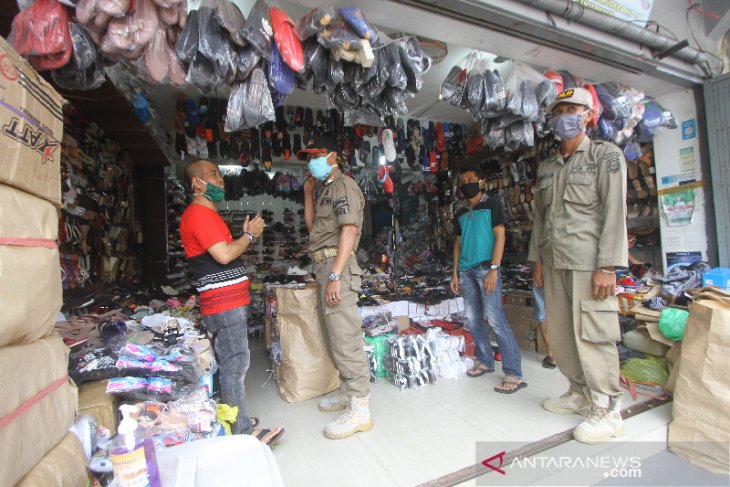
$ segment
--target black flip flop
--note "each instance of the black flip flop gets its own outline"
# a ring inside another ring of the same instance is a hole
[[[479,368],[477,373],[470,373],[470,372],[473,368],[468,371],[467,371],[466,375],[473,378],[479,377],[485,374],[494,372],[493,368],[486,367],[483,363],[479,364],[485,367],[483,368]]]
[[[523,388],[527,387],[527,383],[523,381],[518,383],[513,381],[508,381],[504,380],[500,385],[494,388],[495,392],[506,394],[512,394]],[[506,384],[514,384],[517,386],[512,389],[506,389],[504,388]]]
[[[550,363],[548,355],[547,357],[546,355],[542,361],[542,367],[549,369],[554,369],[556,368],[556,364],[553,362],[551,362]]]

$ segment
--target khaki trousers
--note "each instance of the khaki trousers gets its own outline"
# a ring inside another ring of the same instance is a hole
[[[595,404],[604,408],[611,407],[611,399],[619,400],[623,396],[619,380],[619,358],[616,343],[620,338],[620,328],[618,318],[618,304],[616,296],[600,301],[594,300],[592,296],[592,271],[557,270],[544,265],[543,271],[547,320],[547,333],[552,353],[559,369],[569,380],[573,392],[585,394]]]
[[[352,255],[342,272],[341,283],[341,302],[335,306],[327,306],[325,292],[329,282],[328,277],[332,267],[335,257],[330,257],[315,265],[315,269],[318,292],[318,306],[323,330],[331,357],[335,366],[339,372],[348,394],[361,398],[369,395],[369,385],[370,373],[363,347],[363,340],[361,326],[361,316],[357,308],[358,295],[362,282],[362,276],[363,272],[357,263],[356,258]]]

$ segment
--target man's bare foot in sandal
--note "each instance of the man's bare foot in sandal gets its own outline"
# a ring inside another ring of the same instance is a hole
[[[500,393],[507,394],[512,394],[523,388],[527,387],[527,384],[522,378],[510,376],[506,376],[502,383],[494,388],[495,391]]]
[[[479,377],[487,373],[494,373],[494,368],[487,367],[484,363],[475,360],[475,365],[466,372],[469,377]]]

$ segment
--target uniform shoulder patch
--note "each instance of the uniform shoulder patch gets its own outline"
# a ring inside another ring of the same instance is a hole
[[[618,172],[621,168],[621,157],[618,153],[614,152],[609,152],[611,153],[606,154],[606,167],[609,173],[614,173]]]

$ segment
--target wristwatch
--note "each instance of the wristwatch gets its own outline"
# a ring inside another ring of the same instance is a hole
[[[248,232],[244,232],[244,234],[249,240],[251,244],[255,244],[256,239],[254,235],[252,233]]]
[[[490,270],[498,270],[500,269],[500,265],[498,264],[493,264],[491,265],[490,266]]]
[[[330,272],[328,276],[328,280],[334,282],[340,281],[341,279],[341,274],[338,274],[334,272]]]

